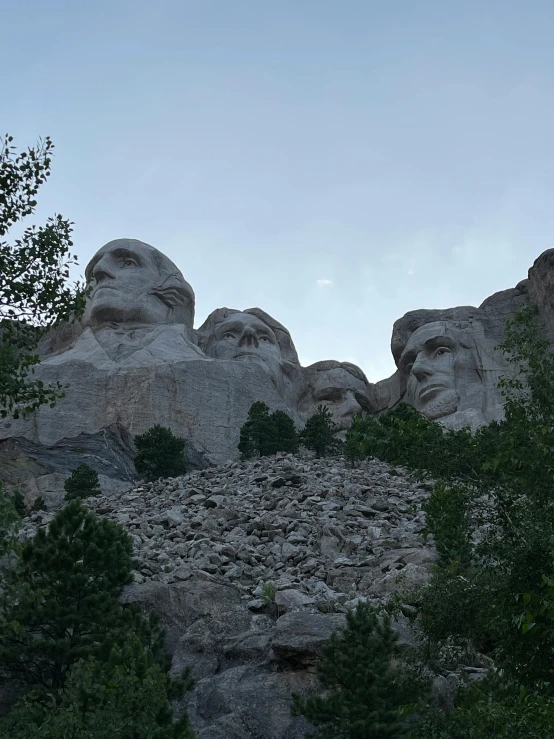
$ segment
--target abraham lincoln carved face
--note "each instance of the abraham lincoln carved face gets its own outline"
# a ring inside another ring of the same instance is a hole
[[[85,272],[87,283],[92,288],[83,319],[84,325],[95,326],[107,323],[127,323],[143,325],[156,324],[181,324],[193,329],[195,296],[191,287],[173,262],[152,246],[136,240],[120,239],[108,243],[97,252],[88,265]]]

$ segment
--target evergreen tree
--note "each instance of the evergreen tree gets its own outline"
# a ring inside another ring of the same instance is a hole
[[[275,448],[275,452],[279,451],[291,453],[297,452],[299,445],[298,434],[295,427],[294,422],[288,414],[280,410],[272,412],[270,418],[274,428],[275,439],[274,444]]]
[[[300,442],[307,448],[315,451],[318,458],[324,455],[337,444],[334,435],[337,430],[337,425],[333,422],[331,413],[326,405],[319,405],[316,413],[311,416],[307,421],[304,429],[300,434]]]
[[[164,477],[175,477],[186,473],[186,463],[184,453],[186,443],[184,439],[175,436],[170,429],[160,425],[156,425],[141,435],[137,435],[134,440],[137,451],[134,463],[137,472],[150,482]]]
[[[36,536],[23,544],[17,566],[4,572],[0,597],[0,677],[49,692],[63,688],[68,671],[79,659],[99,656],[109,650],[118,632],[130,623],[118,602],[124,586],[132,580],[131,539],[120,526],[106,519],[99,519],[85,508],[79,500],[74,500],[55,515],[47,530],[39,529]]]
[[[22,518],[27,515],[27,508],[26,508],[23,496],[20,491],[15,491],[12,497],[13,506],[18,515]]]
[[[84,498],[101,494],[98,473],[86,464],[82,464],[76,468],[64,484],[64,489],[67,491],[64,499],[66,502],[76,498]]]
[[[282,411],[278,410],[270,413],[268,406],[263,401],[257,401],[250,408],[247,420],[241,429],[238,448],[244,458],[249,458],[255,456],[266,456],[281,451],[295,453],[298,449],[298,436],[292,418]]]
[[[325,692],[322,696],[315,696],[304,699],[295,694],[293,701],[293,712],[304,716],[318,728],[317,739],[395,739],[406,735],[401,718],[401,707],[404,703],[406,695],[400,679],[401,673],[391,668],[391,660],[397,637],[387,616],[381,616],[367,604],[359,604],[356,610],[347,613],[347,628],[340,634],[334,634],[323,646],[323,658],[317,667],[317,674]]]
[[[256,401],[250,408],[246,422],[241,428],[240,437],[238,448],[244,458],[249,458],[256,455],[263,456],[269,455],[273,452],[275,444],[275,429],[270,417],[269,407],[263,401]]]
[[[186,714],[179,721],[174,721],[169,700],[179,696],[193,684],[191,680],[172,681],[155,660],[152,651],[145,647],[137,635],[130,632],[121,644],[113,646],[107,660],[103,662],[93,658],[80,660],[69,670],[66,683],[57,700],[53,696],[45,703],[34,700],[31,693],[19,702],[6,719],[0,721],[0,739],[50,739],[55,736],[61,739],[195,739]]]

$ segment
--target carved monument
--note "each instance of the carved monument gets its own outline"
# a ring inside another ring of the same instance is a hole
[[[239,432],[252,403],[261,399],[273,410],[287,410],[299,428],[321,403],[328,406],[343,438],[356,412],[379,414],[403,401],[411,404],[428,418],[449,428],[476,427],[502,417],[502,398],[497,389],[498,378],[509,370],[496,347],[502,340],[505,320],[524,305],[536,305],[550,339],[554,341],[554,249],[537,258],[526,280],[485,300],[480,307],[412,311],[394,323],[391,348],[398,369],[392,377],[371,385],[360,368],[348,363],[328,359],[302,369],[291,335],[283,325],[259,308],[214,310],[196,332],[194,326],[195,293],[175,264],[156,248],[137,240],[119,239],[103,246],[86,267],[86,278],[92,288],[82,321],[55,329],[40,343],[41,361],[34,375],[46,383],[59,382],[69,387],[53,409],[43,405],[30,419],[3,421],[0,426],[0,480],[26,487],[31,496],[57,494],[69,472],[84,461],[92,466],[112,485],[127,484],[133,478],[132,437],[159,422],[186,438],[190,466],[202,466],[236,458]]]

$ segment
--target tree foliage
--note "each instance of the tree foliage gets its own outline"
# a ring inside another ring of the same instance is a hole
[[[346,629],[340,634],[335,634],[323,645],[323,658],[317,666],[317,673],[322,686],[325,690],[324,694],[305,698],[294,696],[293,712],[304,716],[319,729],[313,736],[322,739],[395,739],[406,736],[403,707],[407,696],[402,672],[392,668],[391,663],[397,638],[388,618],[366,604],[359,604],[356,610],[348,612]]]
[[[292,418],[282,411],[278,410],[271,413],[268,406],[263,401],[256,401],[250,408],[246,422],[241,428],[238,448],[244,458],[249,458],[255,456],[266,456],[280,452],[286,452],[293,453],[297,451],[299,446],[298,435]]]
[[[27,737],[63,737],[69,739],[118,736],[134,739],[189,739],[192,735],[186,716],[180,721],[174,722],[169,701],[191,685],[187,673],[177,682],[169,678],[162,659],[162,636],[154,618],[147,619],[132,607],[122,608],[120,599],[124,586],[132,580],[131,540],[122,527],[106,519],[100,519],[86,509],[79,500],[73,500],[55,516],[47,529],[40,529],[34,537],[20,545],[3,546],[18,556],[2,572],[0,587],[0,679],[21,689],[22,697],[7,717],[0,722],[0,737],[15,739]]]
[[[332,419],[332,415],[327,406],[323,405],[319,405],[315,414],[308,418],[305,426],[300,435],[300,440],[303,446],[314,451],[318,458],[325,455],[336,446],[335,434],[338,428]]]
[[[36,194],[49,177],[54,145],[48,137],[33,148],[17,153],[12,143],[14,138],[6,134],[0,143],[0,416],[20,417],[46,403],[53,405],[63,390],[60,384],[44,385],[42,381],[30,378],[38,359],[36,351],[38,341],[44,330],[58,323],[80,315],[84,309],[86,295],[80,284],[68,285],[69,267],[76,262],[76,256],[72,254],[71,223],[58,214],[50,218],[44,226],[29,226],[11,244],[3,240],[10,228],[33,213],[37,204]]]
[[[64,487],[66,494],[64,499],[66,502],[76,498],[85,498],[91,496],[95,496],[101,494],[98,473],[86,464],[81,464],[74,470],[70,476],[64,483]]]
[[[137,435],[134,440],[137,452],[134,462],[136,471],[147,480],[152,481],[165,477],[175,477],[186,473],[186,462],[184,454],[186,444],[185,440],[174,435],[170,429],[159,425],[155,425],[142,435]]]
[[[155,660],[152,651],[146,648],[136,634],[126,634],[122,643],[113,646],[107,660],[103,662],[93,658],[81,659],[70,668],[65,686],[57,698],[50,696],[46,702],[37,701],[32,694],[25,697],[0,724],[0,739],[118,739],[194,739],[186,713],[180,720],[174,721],[168,698],[180,695],[191,683],[180,685],[177,693],[168,675]]]
[[[17,567],[5,571],[0,604],[0,676],[30,686],[36,686],[47,691],[56,691],[63,687],[69,668],[79,659],[97,655],[122,626],[124,621],[119,599],[125,585],[131,581],[131,539],[122,528],[107,519],[98,519],[78,501],[74,500],[56,514],[48,529],[42,529],[22,546]]]

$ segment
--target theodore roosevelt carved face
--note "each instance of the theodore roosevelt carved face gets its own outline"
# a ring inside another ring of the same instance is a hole
[[[120,239],[108,243],[97,252],[88,265],[85,273],[87,282],[92,288],[83,319],[84,325],[93,326],[107,323],[158,324],[182,324],[192,330],[194,315],[194,292],[172,261],[152,246],[136,240]]]
[[[330,411],[339,432],[345,432],[350,426],[355,415],[363,411],[372,412],[368,394],[369,383],[361,369],[350,363],[327,360],[318,362],[304,369],[304,385],[299,401],[299,410],[303,416],[307,417],[316,411],[319,404],[326,405]]]
[[[478,398],[482,390],[482,380],[474,350],[464,337],[464,333],[443,320],[421,326],[411,335],[403,351],[399,361],[399,369],[407,378],[407,401],[429,419],[434,420],[448,416],[460,409],[461,404],[470,409],[473,401],[480,406],[481,402]]]

